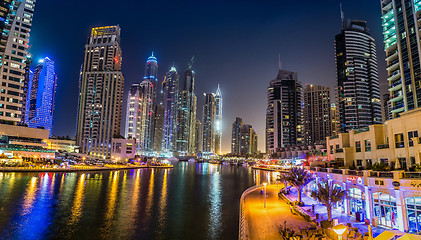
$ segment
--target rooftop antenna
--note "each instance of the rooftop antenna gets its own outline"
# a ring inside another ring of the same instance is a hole
[[[189,68],[191,68],[194,62],[194,55],[191,59],[190,63],[188,64],[189,66]]]
[[[342,9],[342,3],[340,3],[340,10],[341,20],[342,28],[344,28],[344,13]]]
[[[278,66],[279,70],[282,70],[282,63],[280,59],[280,53],[278,53]]]

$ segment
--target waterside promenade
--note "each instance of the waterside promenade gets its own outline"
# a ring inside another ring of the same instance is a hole
[[[131,169],[148,168],[173,168],[173,166],[172,165],[164,166],[159,166],[137,165],[129,166],[121,165],[108,165],[104,166],[72,166],[64,168],[34,167],[0,167],[0,172],[73,172],[96,171],[100,171],[121,170]]]
[[[313,225],[298,214],[292,214],[288,204],[280,198],[278,196],[278,192],[283,186],[283,184],[266,185],[267,198],[266,196],[266,209],[264,206],[264,195],[260,193],[263,187],[254,187],[249,191],[246,190],[241,200],[242,210],[242,214],[240,211],[240,220],[244,222],[242,225],[240,221],[240,235],[238,239],[243,240],[248,239],[252,240],[259,239],[280,239],[279,231],[284,228],[286,222],[286,228],[299,232],[300,228],[308,227],[312,227]]]

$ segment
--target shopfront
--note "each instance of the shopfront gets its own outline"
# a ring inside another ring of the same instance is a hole
[[[414,197],[410,197],[405,199],[407,217],[408,225],[408,231],[411,233],[417,233],[421,232],[421,197],[416,196]]]
[[[364,194],[362,190],[354,187],[349,189],[349,214],[355,216],[356,216],[357,219],[364,219],[363,216],[363,215],[365,211]]]
[[[389,194],[381,192],[376,192],[372,194],[373,204],[373,211],[374,211],[373,215],[378,219],[378,224],[385,227],[392,228],[398,228],[397,216],[398,216],[397,212],[396,203],[396,198],[392,196]]]

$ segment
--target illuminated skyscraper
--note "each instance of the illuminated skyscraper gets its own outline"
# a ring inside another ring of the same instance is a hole
[[[2,28],[2,34],[0,44],[0,78],[3,84],[0,90],[0,123],[15,124],[22,122],[22,111],[25,107],[26,94],[25,87],[28,80],[27,76],[29,69],[27,62],[29,41],[33,16],[36,0],[22,0],[20,1],[0,1],[0,28]]]
[[[304,130],[305,144],[307,145],[324,144],[326,141],[326,137],[331,136],[332,132],[331,106],[330,93],[330,88],[321,86],[313,85],[306,85],[304,89],[304,103],[303,116]]]
[[[29,127],[36,128],[43,128],[49,130],[51,135],[55,97],[57,81],[57,76],[55,72],[54,62],[47,57],[39,61],[39,62],[30,78],[28,88],[26,112],[25,116],[26,116],[25,122]]]
[[[203,150],[203,154],[211,154],[215,153],[215,131],[216,123],[215,125],[216,115],[216,107],[215,94],[211,93],[207,93],[209,94],[204,94],[203,118],[202,124],[203,134],[203,147],[202,145]]]
[[[203,143],[202,136],[203,138],[202,129],[202,125],[200,121],[201,120],[196,120],[195,128],[195,147],[194,151],[195,153],[199,153],[202,152],[202,144]]]
[[[120,26],[115,26],[97,27],[92,29],[91,34],[85,47],[85,53],[79,86],[80,90],[77,129],[77,144],[80,148],[80,152],[93,155],[102,158],[110,158],[111,148],[111,142],[113,135],[119,135],[120,133],[124,79],[121,70],[122,53],[120,46]]]
[[[245,156],[255,154],[257,153],[257,135],[255,131],[250,124],[243,124],[240,131],[240,154],[241,156]]]
[[[340,123],[340,127],[342,132],[358,129],[374,124],[381,124],[381,109],[377,62],[376,49],[374,40],[370,35],[365,21],[345,19],[342,18],[342,29],[341,33],[335,36],[335,48],[337,79],[337,93]]]
[[[215,153],[220,155],[221,151],[222,131],[222,109],[223,103],[222,94],[218,83],[218,87],[215,96],[216,115],[215,116]]]
[[[270,86],[268,88],[268,99],[266,117],[266,153],[273,153],[282,148],[304,144],[303,134],[302,111],[302,85],[297,79],[297,73],[279,69],[277,77],[270,82]]]
[[[194,93],[194,86],[195,74],[192,68],[193,58],[184,74],[184,78],[183,85],[179,94],[178,108],[177,119],[177,130],[176,151],[181,155],[188,155],[194,153],[195,137],[196,109],[197,99]]]
[[[399,117],[401,113],[417,108],[421,107],[421,66],[420,62],[421,46],[420,47],[421,36],[419,30],[421,25],[419,21],[419,16],[421,13],[421,1],[417,0],[381,0],[382,20],[387,67],[390,98],[389,101],[391,116],[393,118]]]
[[[242,119],[237,117],[235,121],[232,126],[232,135],[231,150],[231,154],[235,155],[239,155],[240,154],[241,138],[241,129],[243,125]]]
[[[165,78],[163,82],[163,95],[164,115],[164,119],[162,139],[162,151],[167,152],[172,152],[175,150],[175,146],[177,135],[177,106],[178,102],[179,82],[179,76],[175,67],[172,67],[168,73],[167,71]]]

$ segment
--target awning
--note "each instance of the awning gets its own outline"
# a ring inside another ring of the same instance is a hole
[[[403,236],[398,239],[400,240],[421,240],[421,235],[410,234],[407,234],[403,235]]]
[[[386,230],[375,238],[373,239],[376,240],[387,240],[396,239],[394,238],[399,237],[405,234],[405,233],[400,231],[394,230]]]

